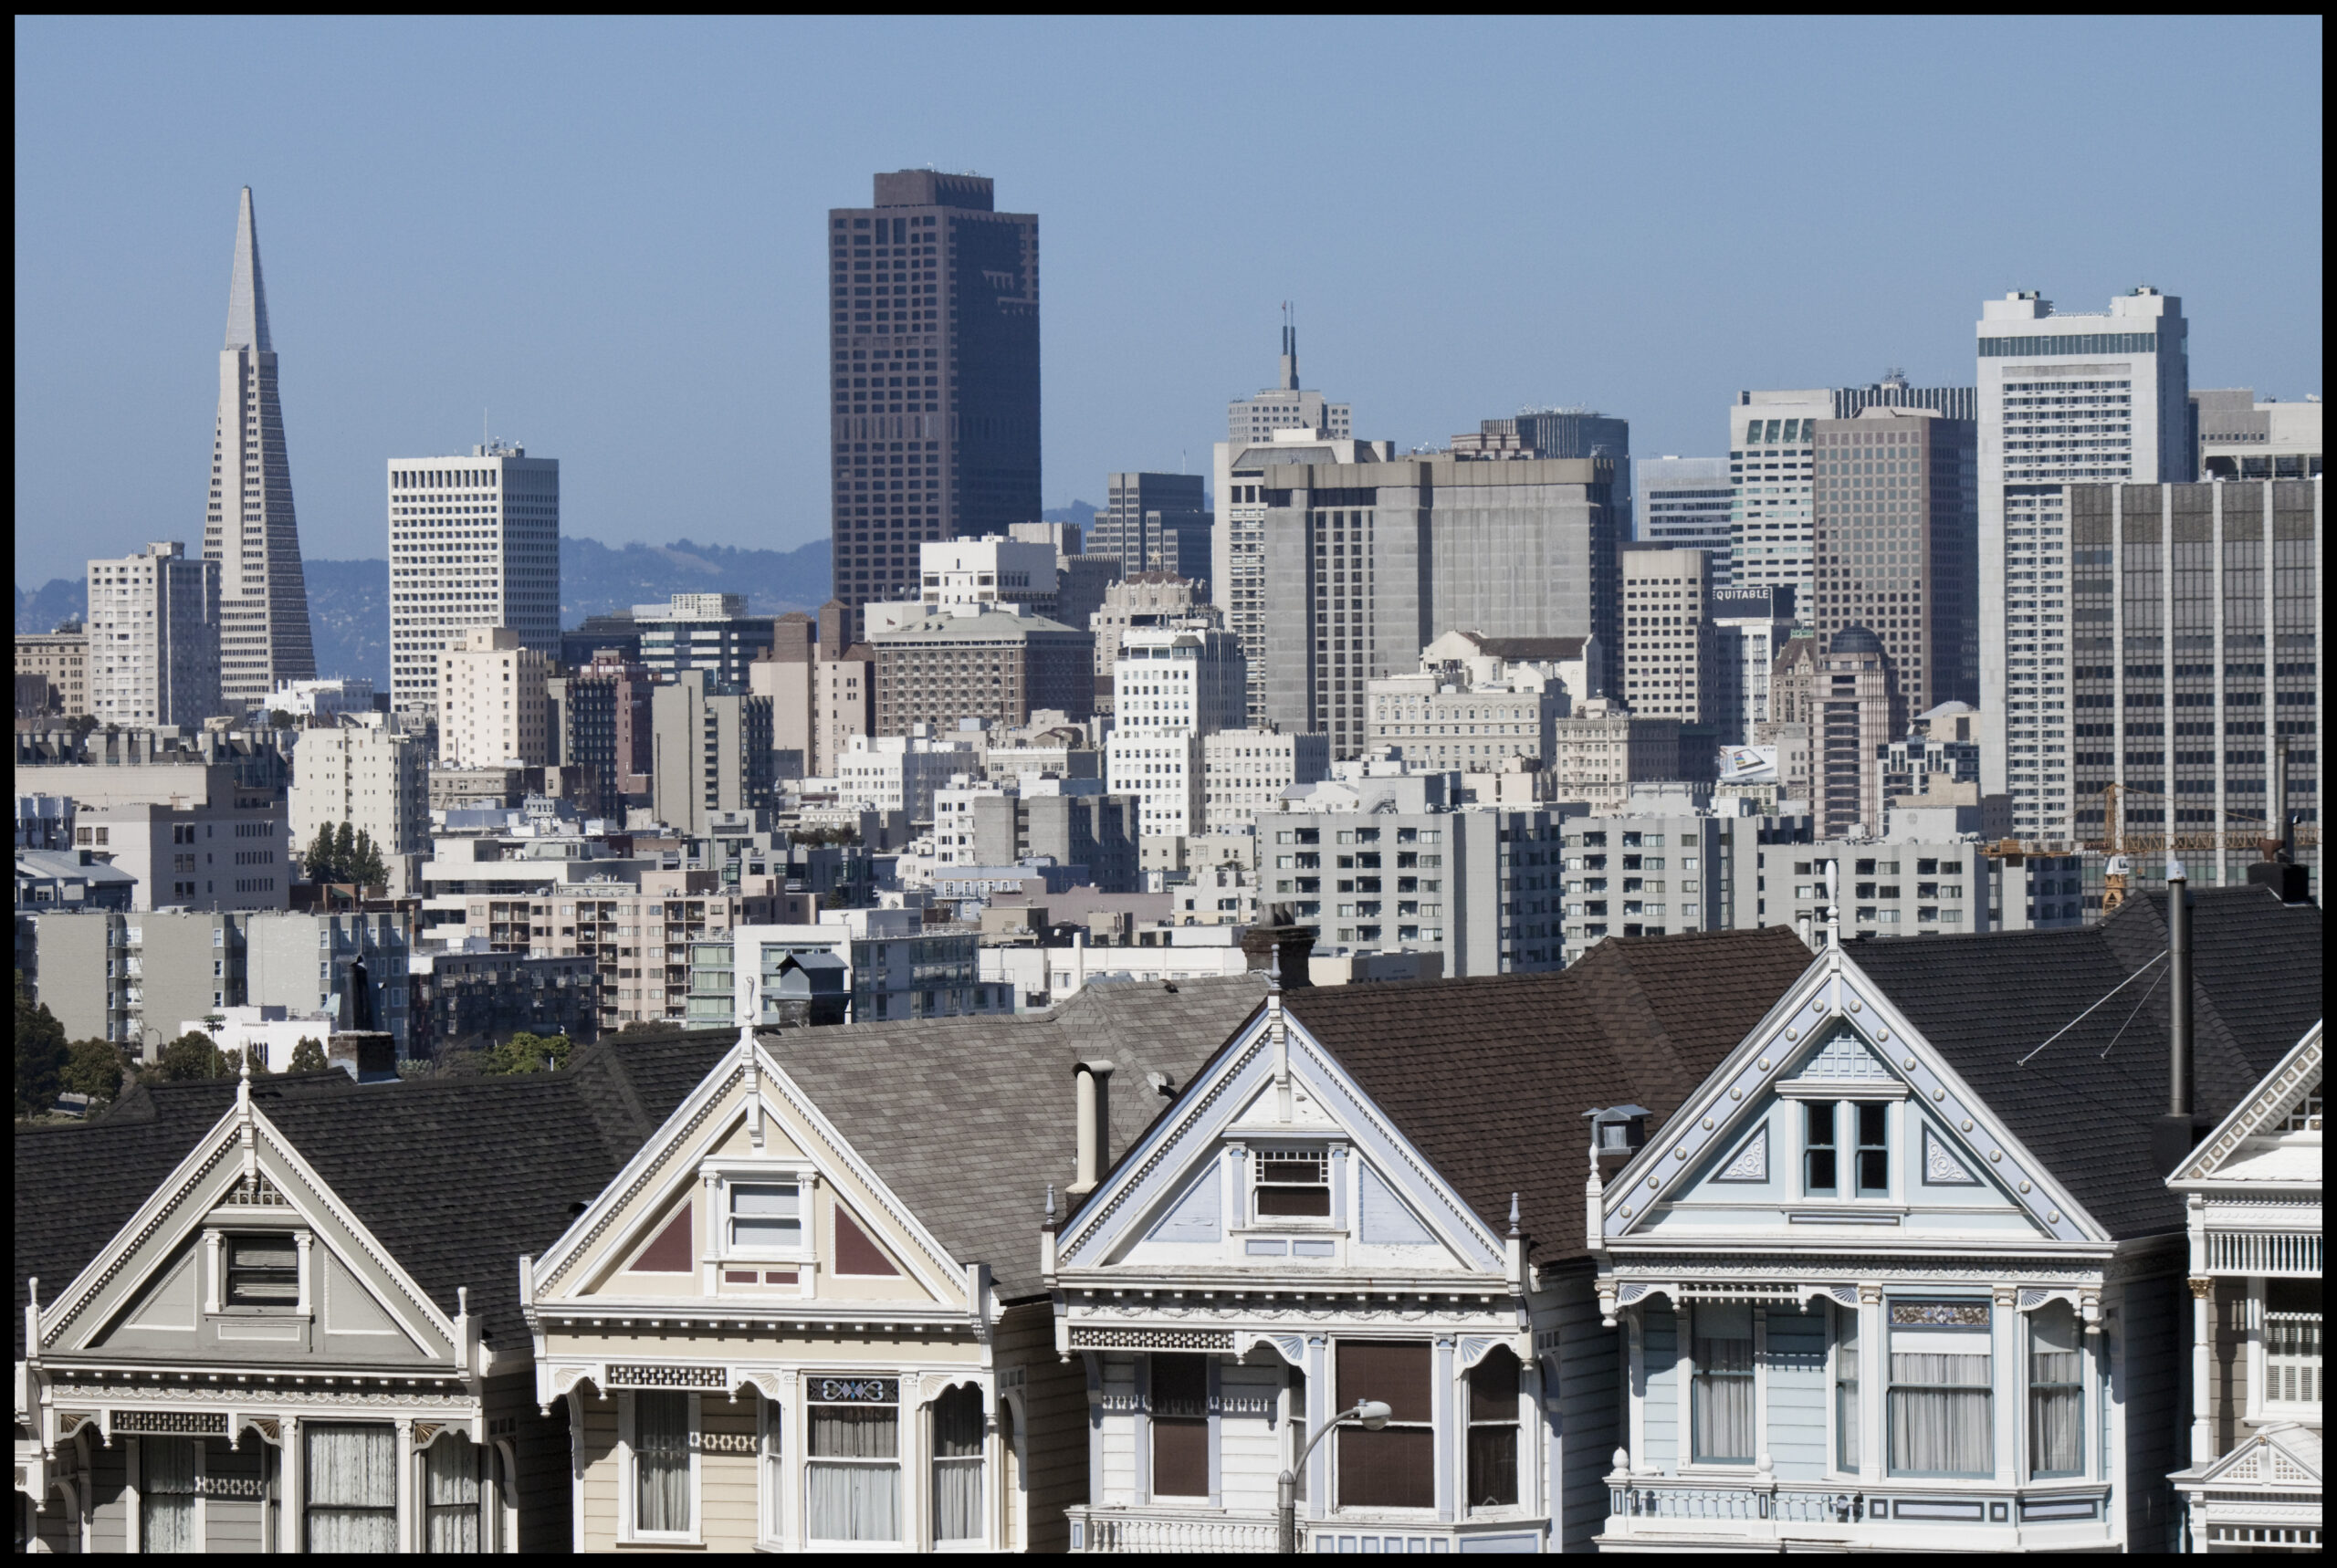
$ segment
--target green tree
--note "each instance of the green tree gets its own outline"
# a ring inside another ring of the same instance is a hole
[[[353,825],[345,821],[339,824],[334,836],[332,862],[335,868],[334,881],[347,881],[351,879],[351,868],[356,857],[356,844]]]
[[[388,880],[383,858],[366,831],[359,831],[355,835],[353,852],[350,862],[344,868],[346,880],[366,886],[383,885]]]
[[[61,1083],[66,1091],[87,1095],[92,1106],[108,1103],[119,1096],[126,1071],[122,1051],[114,1043],[92,1038],[71,1043]]]
[[[36,1001],[27,989],[20,969],[16,974],[16,1113],[20,1116],[47,1112],[54,1103],[69,1054],[63,1027],[42,1003]]]
[[[480,1062],[481,1071],[490,1074],[529,1073],[564,1067],[573,1051],[572,1042],[565,1032],[542,1036],[522,1030],[485,1054]]]
[[[311,1072],[326,1071],[330,1065],[322,1043],[315,1039],[304,1037],[297,1040],[287,1071],[294,1073]]]
[[[268,717],[269,728],[280,730],[297,727],[299,722],[292,714],[284,710],[278,709],[270,711]]]
[[[155,1071],[162,1082],[171,1082],[209,1080],[229,1076],[230,1070],[226,1056],[210,1037],[198,1030],[190,1030],[162,1047],[155,1060]]]
[[[308,880],[312,883],[326,883],[337,880],[338,862],[335,855],[333,828],[329,824],[320,824],[303,857]]]

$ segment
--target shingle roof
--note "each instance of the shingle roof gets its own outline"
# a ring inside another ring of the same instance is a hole
[[[1809,950],[1786,927],[1762,929],[1604,941],[1565,972],[1429,982],[1302,988],[1286,993],[1286,1009],[1324,1045],[1490,1227],[1505,1229],[1511,1192],[1517,1192],[1533,1260],[1546,1264],[1581,1256],[1588,1141],[1584,1112],[1633,1102],[1650,1109],[1654,1127],[1738,1044],[1812,961]]]
[[[2120,1239],[2181,1228],[2182,1207],[2152,1161],[2151,1128],[2169,1099],[2167,990],[2161,965],[2027,1061],[2020,1061],[2165,950],[2164,893],[2136,896],[2100,925],[2062,931],[1852,942],[1847,951],[2086,1210]],[[2194,1113],[2202,1128],[2215,1124],[2271,1070],[2321,1014],[2321,920],[2317,905],[2285,905],[2263,888],[2240,886],[2193,890],[2195,1033]]]

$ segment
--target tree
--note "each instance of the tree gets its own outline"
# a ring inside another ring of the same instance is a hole
[[[356,830],[350,821],[336,824],[320,824],[303,858],[309,881],[319,883],[354,883],[364,886],[381,885],[388,881],[384,859],[368,832]]]
[[[64,1028],[42,1003],[36,1001],[27,989],[21,969],[16,975],[16,1113],[19,1116],[46,1113],[53,1106],[68,1055]]]
[[[375,886],[386,883],[387,874],[383,857],[367,831],[360,831],[356,833],[353,851],[350,860],[342,868],[345,879],[364,886]]]
[[[350,872],[356,856],[356,846],[353,824],[344,820],[337,828],[334,839],[332,862],[336,870],[332,881],[351,881]]]
[[[302,856],[309,882],[324,883],[337,880],[335,873],[338,862],[335,858],[333,828],[329,824],[320,824],[314,838]]]
[[[114,1043],[92,1038],[72,1043],[68,1049],[68,1059],[62,1074],[62,1086],[67,1092],[86,1095],[92,1106],[107,1103],[118,1097],[126,1073],[122,1050]]]
[[[565,1032],[541,1036],[522,1030],[485,1054],[480,1064],[482,1072],[492,1074],[528,1073],[563,1067],[572,1052],[572,1042]]]
[[[190,1030],[162,1047],[155,1060],[155,1071],[161,1081],[168,1082],[189,1082],[216,1079],[230,1075],[227,1059],[210,1037],[198,1030]]]
[[[287,1071],[295,1073],[321,1071],[329,1069],[330,1065],[322,1043],[312,1038],[303,1037],[296,1042]]]
[[[296,728],[299,721],[292,714],[285,710],[278,709],[268,713],[268,724],[270,728],[278,730]]]

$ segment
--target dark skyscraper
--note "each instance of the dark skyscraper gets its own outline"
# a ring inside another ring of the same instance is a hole
[[[834,594],[855,611],[868,601],[915,598],[921,541],[1006,533],[1009,524],[1037,519],[1041,507],[1038,229],[1036,214],[995,213],[990,178],[906,170],[875,175],[873,206],[830,210]]]

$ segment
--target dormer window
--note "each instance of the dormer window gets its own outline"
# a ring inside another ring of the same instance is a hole
[[[299,1297],[299,1253],[294,1239],[288,1233],[259,1236],[232,1236],[226,1239],[225,1301],[228,1306],[287,1309],[297,1307]]]
[[[1259,1151],[1255,1181],[1255,1214],[1261,1220],[1272,1218],[1328,1218],[1331,1213],[1328,1152],[1318,1149],[1269,1149]]]

